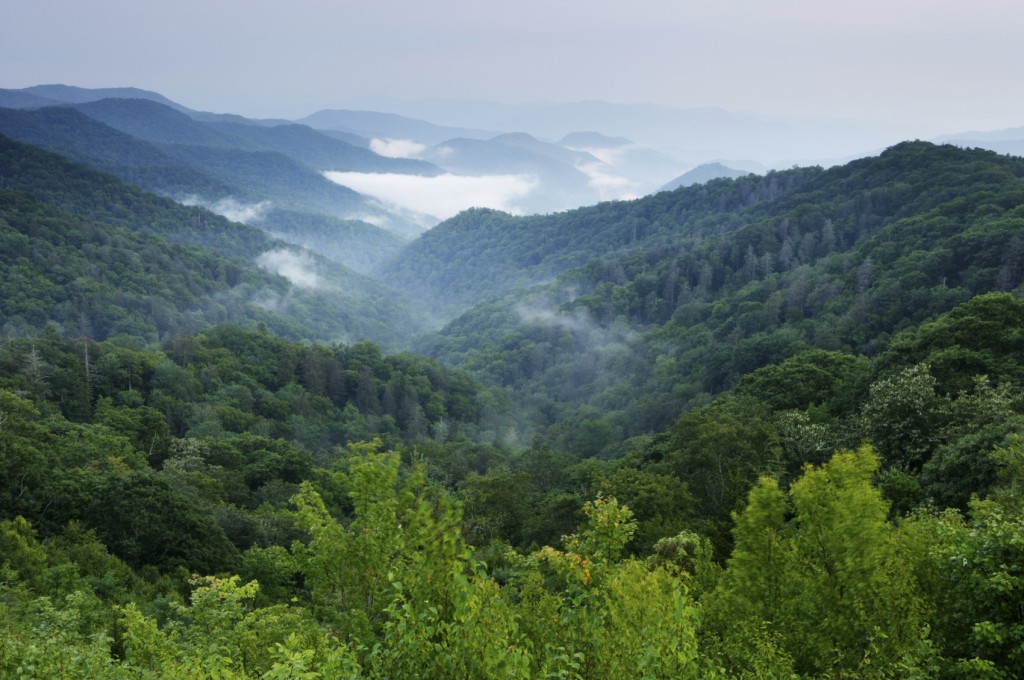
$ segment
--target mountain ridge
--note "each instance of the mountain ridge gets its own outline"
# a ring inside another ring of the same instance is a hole
[[[17,216],[41,214],[40,224],[81,224],[90,236],[82,243],[104,238],[111,242],[118,261],[140,258],[130,252],[146,243],[163,261],[174,260],[167,249],[192,249],[183,262],[201,259],[214,274],[209,292],[235,290],[222,301],[206,300],[209,309],[206,323],[233,318],[251,323],[262,320],[285,336],[325,338],[372,337],[390,347],[402,347],[419,323],[417,314],[379,283],[275,239],[256,228],[233,222],[199,207],[189,207],[145,191],[63,157],[0,135],[0,188],[6,192],[1,203],[13,215],[6,228],[33,235],[32,219]],[[64,245],[80,228],[68,225],[65,236],[51,236],[60,248],[68,248],[64,266],[45,251],[35,251],[34,277],[62,276],[62,266],[82,267],[82,245]],[[124,314],[139,315],[138,330],[152,326],[150,332],[172,332],[189,318],[176,312],[172,326],[160,326],[159,304]],[[8,265],[14,264],[20,247],[3,251]],[[160,271],[134,265],[152,278]],[[78,324],[74,317],[62,318],[72,328]],[[302,268],[302,278],[296,277],[296,265]],[[20,264],[9,269],[24,274]],[[125,230],[126,237],[118,240],[118,230]],[[196,280],[212,278],[204,271]],[[105,227],[114,231],[103,236]],[[282,270],[293,278],[278,275]],[[246,280],[249,287],[237,287]],[[65,284],[52,284],[62,290]],[[313,313],[318,305],[322,314]]]

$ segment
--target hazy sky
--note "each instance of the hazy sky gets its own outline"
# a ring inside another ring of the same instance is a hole
[[[595,99],[624,103],[657,103],[683,107],[718,106],[732,110],[915,122],[923,134],[1024,126],[1024,3],[1019,0],[606,0],[288,0],[0,0],[0,88],[57,82],[88,87],[132,85],[157,91],[192,108],[254,116],[297,118],[352,98],[368,96],[479,98],[511,103]]]

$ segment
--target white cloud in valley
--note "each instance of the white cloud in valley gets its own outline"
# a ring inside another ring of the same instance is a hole
[[[390,173],[329,172],[324,173],[328,179],[387,203],[420,213],[431,215],[439,219],[446,219],[464,210],[474,207],[483,207],[506,211],[516,215],[524,213],[519,203],[537,186],[537,179],[528,175],[501,175],[467,176],[444,174],[431,177]]]
[[[180,203],[187,206],[201,206],[232,221],[253,225],[261,222],[272,207],[272,203],[268,201],[263,201],[256,203],[244,203],[232,197],[228,197],[214,201],[207,201],[196,195],[191,195],[180,199]]]
[[[421,158],[422,154],[429,148],[424,144],[419,143],[415,141],[406,139],[375,138],[370,141],[369,146],[370,150],[384,157],[415,159]]]
[[[612,168],[605,162],[592,162],[577,164],[576,169],[584,173],[588,178],[588,184],[597,191],[602,201],[609,200],[626,200],[636,198],[641,195],[638,186],[628,178],[614,173]]]
[[[308,254],[298,253],[284,248],[265,252],[257,258],[257,264],[269,272],[285,277],[294,285],[301,288],[314,289],[322,287],[323,281],[316,273],[316,263]]]
[[[580,151],[584,151],[599,160],[595,162],[578,164],[576,169],[587,175],[590,186],[600,194],[602,200],[630,200],[654,191],[683,172],[682,168],[674,168],[667,173],[659,163],[651,167],[644,163],[644,152],[651,150],[636,144],[630,143],[612,147],[568,147]]]
[[[563,328],[571,332],[582,347],[593,350],[608,351],[627,351],[630,344],[638,339],[637,332],[627,327],[603,326],[595,322],[586,310],[576,309],[569,312],[562,311],[549,299],[540,298],[516,305],[515,310],[521,322]],[[570,289],[566,289],[561,292],[567,298],[575,298],[575,292]]]

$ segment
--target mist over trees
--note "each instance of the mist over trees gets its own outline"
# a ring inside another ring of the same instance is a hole
[[[486,209],[467,210],[412,241],[360,221],[275,203],[262,229],[145,191],[147,182],[209,188],[208,199],[291,191],[273,168],[298,167],[275,143],[316,154],[306,131],[221,120],[210,125],[160,102],[161,127],[118,136],[72,109],[0,113],[0,123],[50,150],[0,136],[0,675],[15,677],[419,678],[1020,677],[1024,672],[1021,638],[1024,453],[1024,159],[911,141],[834,169],[807,167],[729,179],[553,214],[521,217]],[[106,102],[83,107],[125,128],[140,125],[139,107]],[[320,191],[306,184],[295,204]]]

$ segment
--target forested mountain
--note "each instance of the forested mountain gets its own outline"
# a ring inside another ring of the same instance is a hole
[[[91,118],[139,139],[162,144],[180,144],[196,146],[210,146],[222,148],[237,148],[237,142],[229,135],[211,126],[193,119],[181,111],[156,102],[144,99],[102,99],[72,106]]]
[[[556,446],[587,455],[613,451],[623,438],[660,431],[681,411],[704,402],[751,371],[811,348],[871,354],[885,347],[890,336],[987,291],[1017,289],[1024,280],[1024,182],[1024,161],[991,154],[913,142],[833,171],[803,170],[725,181],[663,194],[630,204],[612,204],[543,219],[489,215],[484,227],[494,240],[460,238],[482,222],[480,214],[463,214],[409,248],[403,257],[452,242],[462,248],[465,277],[477,280],[464,295],[492,292],[553,274],[600,243],[608,243],[604,257],[562,274],[555,282],[475,307],[452,322],[422,348],[429,353],[515,390],[524,433],[540,427]],[[518,263],[540,260],[534,267],[500,269],[500,262]],[[433,271],[456,277],[455,270],[439,266]],[[542,250],[532,245],[534,237],[549,246]],[[495,268],[489,280],[483,276],[487,266]],[[572,236],[574,229],[592,237]]]
[[[184,107],[155,92],[133,87],[103,88],[84,88],[59,84],[48,84],[28,87],[17,90],[2,90],[5,96],[13,96],[18,95],[38,98],[42,106],[51,106],[57,104],[77,104],[112,98],[127,99],[143,99],[159,103],[183,111],[188,110]],[[28,108],[26,99],[23,107]],[[0,104],[5,107],[9,104]]]
[[[163,105],[140,99],[104,99],[73,107],[92,118],[140,139],[158,143],[271,152],[280,153],[315,169],[372,172],[396,172],[406,174],[435,174],[440,171],[426,162],[406,159],[394,159],[380,156],[367,149],[324,135],[304,125],[286,124],[270,126],[236,122],[202,122]]]
[[[401,252],[382,272],[398,286],[417,291],[426,301],[437,300],[448,309],[458,309],[505,291],[545,281],[586,262],[641,248],[646,244],[733,228],[729,222],[736,224],[756,218],[762,201],[788,195],[822,170],[811,167],[733,183],[647,197],[633,202],[610,202],[557,214],[517,218],[494,210],[469,210],[436,226]]]
[[[733,179],[552,215],[518,218],[486,209],[464,212],[407,245],[377,274],[451,321],[418,341],[424,355],[386,354],[423,328],[397,297],[377,282],[197,206],[185,206],[37,148],[0,136],[0,673],[15,677],[421,678],[1020,677],[1024,546],[1024,159],[912,141],[836,169],[803,168]],[[0,122],[27,135],[50,129],[66,150],[149,178],[185,167],[181,180],[264,196],[258,176],[289,157],[276,150],[143,142],[65,109],[0,115]],[[324,239],[365,225],[292,209],[282,200],[276,220],[292,239]],[[370,269],[401,245],[364,229],[365,253],[317,252]],[[191,122],[175,123],[154,135],[192,135]],[[222,120],[210,135],[247,136]]]
[[[407,248],[382,271],[394,283],[452,310],[509,290],[552,279],[571,268],[626,253],[700,243],[747,227],[746,236],[729,236],[740,252],[729,252],[729,262],[705,261],[716,281],[724,280],[724,266],[738,268],[749,244],[757,257],[769,256],[772,272],[782,271],[813,257],[822,242],[829,249],[848,248],[861,238],[897,218],[921,214],[959,196],[979,195],[984,191],[1011,192],[1019,186],[1020,161],[990,153],[935,146],[925,143],[906,143],[877,156],[830,169],[801,168],[665,192],[631,202],[612,202],[552,215],[518,218],[488,210],[468,211],[442,223]],[[698,271],[687,271],[690,287],[697,284]],[[786,233],[766,234],[784,220]]]
[[[183,113],[150,101],[109,99],[77,105],[77,109],[94,119],[139,138],[158,144],[160,149],[178,161],[240,191],[242,195],[270,201],[283,208],[316,212],[343,218],[359,215],[387,217],[387,212],[365,197],[322,176],[321,170],[350,169],[378,171],[387,167],[400,172],[411,167],[421,172],[430,170],[428,164],[386,159],[367,150],[321,135],[310,129],[305,133],[266,127],[196,121]],[[316,160],[329,160],[331,164],[325,167],[307,164],[311,146],[315,145],[322,149]]]
[[[8,137],[52,151],[94,168],[113,174],[124,180],[149,191],[169,196],[188,195],[202,195],[214,200],[235,194],[239,200],[256,200],[247,194],[237,195],[235,189],[186,164],[152,144],[114,129],[68,107],[50,107],[37,110],[25,111],[0,108],[0,132]]]
[[[712,162],[695,167],[664,185],[660,190],[665,191],[671,191],[681,187],[686,187],[696,184],[703,184],[713,179],[726,178],[739,178],[749,173],[716,162]]]
[[[404,218],[394,219],[364,197],[324,178],[302,160],[336,161],[346,167],[387,169],[406,166],[361,149],[296,126],[263,127],[230,123],[202,124],[164,106],[143,101],[102,100],[88,105],[93,113],[98,110],[116,118],[115,113],[128,120],[122,127],[160,139],[207,140],[213,147],[161,144],[129,135],[68,107],[53,107],[32,111],[0,110],[0,133],[53,151],[112,174],[139,187],[192,204],[204,206],[256,226],[294,244],[315,249],[330,258],[364,272],[394,253],[411,228]],[[361,220],[344,220],[337,215],[353,213],[363,217],[382,216],[400,236]],[[246,133],[220,133],[220,129],[253,131],[258,140],[249,140]],[[139,113],[139,107],[159,115],[148,118]]]
[[[373,338],[394,348],[407,342],[416,317],[379,284],[332,263],[295,250],[257,229],[229,221],[202,208],[188,207],[137,189],[114,178],[27,145],[0,136],[0,185],[4,222],[4,328],[16,334],[54,320],[69,334],[101,339],[123,333],[149,340],[223,321],[262,322],[286,336],[324,339]],[[294,262],[309,277],[297,284],[277,274],[285,263]]]

